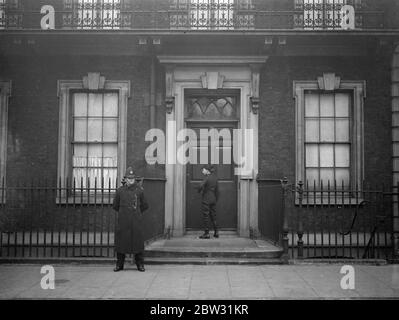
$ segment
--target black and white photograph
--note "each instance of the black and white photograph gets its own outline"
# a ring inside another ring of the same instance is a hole
[[[140,300],[141,319],[229,317],[256,317],[250,301],[256,299],[261,307],[271,300],[399,300],[399,0],[0,0],[0,300]]]

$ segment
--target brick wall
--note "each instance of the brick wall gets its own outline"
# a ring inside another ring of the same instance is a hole
[[[131,97],[128,102],[127,164],[135,167],[140,174],[149,177],[164,177],[164,166],[152,167],[146,165],[144,157],[147,144],[144,140],[145,133],[149,128],[150,58],[146,56],[83,55],[79,56],[67,55],[56,56],[39,54],[27,56],[13,56],[1,57],[0,73],[3,80],[12,80],[13,88],[9,106],[9,121],[7,174],[9,186],[18,180],[44,179],[55,182],[57,170],[58,126],[58,113],[57,80],[73,80],[80,79],[89,72],[99,72],[109,80],[131,80]],[[259,167],[261,177],[280,179],[286,175],[293,182],[295,178],[295,114],[292,87],[294,80],[314,80],[324,72],[333,72],[345,80],[366,80],[367,97],[364,106],[364,141],[365,179],[371,183],[383,183],[390,186],[392,168],[391,155],[390,55],[383,50],[367,57],[299,57],[270,56],[261,74],[261,100],[259,114]],[[164,191],[163,182],[157,182],[157,186],[150,189],[152,202],[157,204],[148,213],[146,233],[149,237],[163,232],[164,202]],[[165,110],[163,106],[164,88],[164,69],[157,64],[156,98],[156,123],[159,128],[165,129]]]
[[[381,55],[366,57],[270,57],[263,71],[261,78],[261,102],[259,114],[259,130],[260,134],[259,157],[260,175],[267,178],[280,178],[287,176],[291,182],[295,180],[295,114],[293,94],[293,80],[315,80],[325,72],[333,72],[344,80],[366,80],[366,91],[367,95],[364,105],[364,154],[365,180],[373,184],[378,183],[384,183],[389,187],[391,179],[391,137],[390,126],[391,122],[390,105],[390,60],[388,56]]]
[[[150,59],[145,57],[79,56],[48,56],[38,55],[1,57],[2,62],[0,72],[2,78],[12,80],[12,96],[9,103],[8,136],[7,186],[26,183],[30,185],[32,178],[36,186],[40,182],[41,184],[54,185],[57,178],[58,126],[59,107],[57,93],[57,80],[79,80],[89,72],[99,72],[109,80],[131,80],[131,96],[128,101],[127,152],[127,165],[132,165],[140,175],[154,177],[164,177],[162,170],[149,169],[145,163],[144,157],[145,149],[147,145],[144,140],[145,133],[149,128],[149,112],[148,103],[150,81],[149,77]],[[151,207],[146,213],[143,230],[146,239],[163,233],[164,201],[164,181],[152,181],[144,183],[149,187],[148,197]],[[64,226],[64,210],[53,210],[53,224]],[[157,112],[158,118],[163,119],[162,112]],[[33,214],[40,215],[44,214],[38,211]],[[28,211],[23,210],[27,215],[31,215]],[[157,121],[164,126],[164,121]],[[83,210],[90,215],[90,210]],[[11,228],[18,226],[14,224]]]
[[[94,56],[38,56],[32,55],[28,57],[4,57],[1,72],[3,79],[12,79],[12,95],[9,105],[9,126],[7,175],[10,182],[19,179],[40,179],[56,180],[58,136],[58,111],[57,80],[79,80],[89,72],[99,72],[109,80],[131,80],[131,96],[128,101],[127,164],[135,166],[140,170],[145,170],[144,157],[145,144],[144,139],[145,132],[149,127],[149,111],[148,107],[149,81],[149,68],[150,60],[143,57],[130,58],[126,57]]]

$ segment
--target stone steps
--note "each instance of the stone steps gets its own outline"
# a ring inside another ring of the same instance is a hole
[[[174,265],[172,264],[181,265],[271,265],[284,264],[284,260],[276,258],[275,259],[269,258],[264,259],[260,258],[240,258],[236,257],[228,258],[223,257],[215,258],[199,258],[189,257],[191,258],[183,257],[178,258],[174,257],[158,257],[160,258],[152,257],[145,257],[145,264],[163,264]]]
[[[219,238],[203,239],[199,239],[200,232],[191,232],[182,237],[177,237],[169,239],[160,239],[148,245],[145,250],[146,263],[169,264],[271,264],[277,264],[281,263],[282,248],[278,247],[267,241],[263,240],[256,240],[238,237],[235,233],[227,232],[221,232]]]

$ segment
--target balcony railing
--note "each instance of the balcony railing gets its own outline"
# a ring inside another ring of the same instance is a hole
[[[85,30],[218,30],[226,31],[241,30],[271,30],[275,29],[320,30],[340,30],[343,17],[341,11],[344,4],[352,4],[355,10],[355,29],[376,29],[387,28],[385,18],[385,12],[380,8],[368,5],[369,0],[301,0],[283,1],[272,6],[268,0],[162,0],[154,1],[132,0],[49,0],[48,4],[54,6],[55,29],[62,30],[68,29]],[[31,30],[40,29],[40,22],[44,14],[40,14],[40,2],[21,0],[0,0],[0,29],[6,30],[19,29],[26,29]]]

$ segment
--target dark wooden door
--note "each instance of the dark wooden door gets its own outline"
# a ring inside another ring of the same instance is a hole
[[[220,138],[219,146],[217,151],[219,155],[219,164],[214,164],[215,170],[219,183],[219,197],[216,208],[217,221],[220,229],[231,230],[237,228],[237,180],[234,174],[234,163],[226,164],[223,163],[223,157],[226,152],[230,152],[230,159],[233,160],[232,147],[227,147],[223,145],[227,143]],[[204,178],[202,171],[203,164],[188,164],[186,168],[186,228],[191,229],[203,229],[203,222],[201,210],[201,195],[196,189]],[[191,124],[189,127],[197,132],[197,138],[201,129],[216,129],[218,130],[225,129],[229,130],[232,138],[233,125],[229,125],[225,124],[221,125],[200,124],[196,123],[195,125]],[[208,148],[208,163],[211,163],[211,144],[209,141]],[[200,145],[200,138],[198,138],[198,145]]]
[[[186,98],[186,127],[195,131],[197,138],[197,164],[186,164],[186,229],[193,230],[203,229],[203,219],[201,209],[201,194],[198,193],[197,188],[204,178],[201,168],[205,165],[200,163],[200,155],[201,145],[203,146],[204,138],[201,134],[201,129],[209,130],[214,129],[219,133],[223,130],[225,134],[219,136],[219,141],[216,145],[216,148],[212,147],[210,138],[208,138],[208,163],[211,163],[212,149],[219,154],[218,164],[214,164],[215,170],[219,183],[219,199],[216,208],[217,223],[220,229],[229,230],[236,230],[237,226],[237,178],[234,172],[235,165],[233,159],[233,131],[237,126],[238,120],[237,104],[238,96],[231,93],[221,92],[216,92],[213,94],[200,94],[188,95]],[[226,139],[227,135],[231,138]]]

